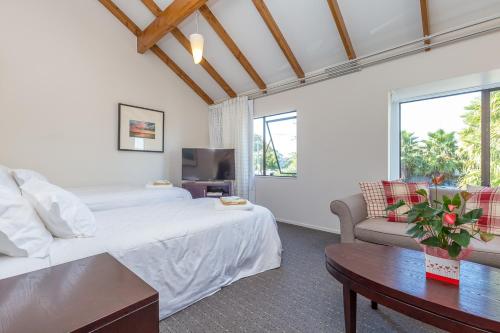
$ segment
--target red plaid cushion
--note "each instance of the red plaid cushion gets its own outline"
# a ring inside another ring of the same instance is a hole
[[[387,217],[387,211],[384,210],[387,206],[386,196],[384,190],[381,180],[377,182],[361,182],[359,183],[367,208],[368,218]]]
[[[493,188],[485,187],[473,195],[466,203],[466,211],[479,208],[483,208],[483,214],[478,221],[478,224],[481,230],[498,235],[500,235],[500,188],[498,187]]]
[[[416,191],[419,189],[425,189],[429,193],[429,188],[427,183],[407,183],[399,181],[382,181],[386,197],[387,206],[395,204],[402,199],[407,204],[394,211],[388,211],[388,221],[393,222],[406,222],[408,217],[404,214],[414,205],[425,201],[424,197],[417,194]]]

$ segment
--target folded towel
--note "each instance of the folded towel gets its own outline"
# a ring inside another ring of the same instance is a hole
[[[218,199],[213,201],[215,202],[215,209],[218,210],[251,210],[255,207],[254,206],[251,202],[247,201],[246,204],[240,205],[225,205]]]
[[[155,185],[152,183],[147,183],[145,187],[149,189],[161,189],[172,188],[175,187],[171,184],[165,185]]]

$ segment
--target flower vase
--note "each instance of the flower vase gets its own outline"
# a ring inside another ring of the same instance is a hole
[[[438,280],[447,283],[455,285],[459,285],[460,273],[460,260],[454,259],[449,258],[447,251],[439,248],[431,247],[426,247],[425,252],[425,256],[426,278],[431,279]]]

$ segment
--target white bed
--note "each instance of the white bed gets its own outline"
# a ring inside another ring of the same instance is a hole
[[[182,188],[177,187],[165,188],[147,188],[143,186],[116,185],[104,186],[80,187],[68,188],[65,189],[73,193],[78,197],[93,211],[98,211],[135,206],[139,206],[155,204],[192,198],[190,192]]]
[[[0,257],[0,278],[3,278],[101,253],[108,252],[133,271],[158,291],[160,295],[160,317],[164,318],[217,291],[221,288],[241,278],[279,267],[281,260],[281,244],[275,220],[270,211],[257,205],[252,211],[219,211],[214,208],[214,199],[197,199],[165,202],[160,204],[107,210],[95,212],[98,227],[96,237],[81,239],[58,239],[52,244],[49,257],[44,259]]]

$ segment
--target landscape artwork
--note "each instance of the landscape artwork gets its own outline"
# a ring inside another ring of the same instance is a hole
[[[143,121],[134,120],[130,120],[129,123],[129,135],[132,137],[151,139],[155,139],[155,123]]]
[[[118,108],[118,150],[127,151],[156,152],[164,152],[164,141],[165,135],[164,131],[165,115],[163,111],[156,110],[142,107],[119,103]]]

